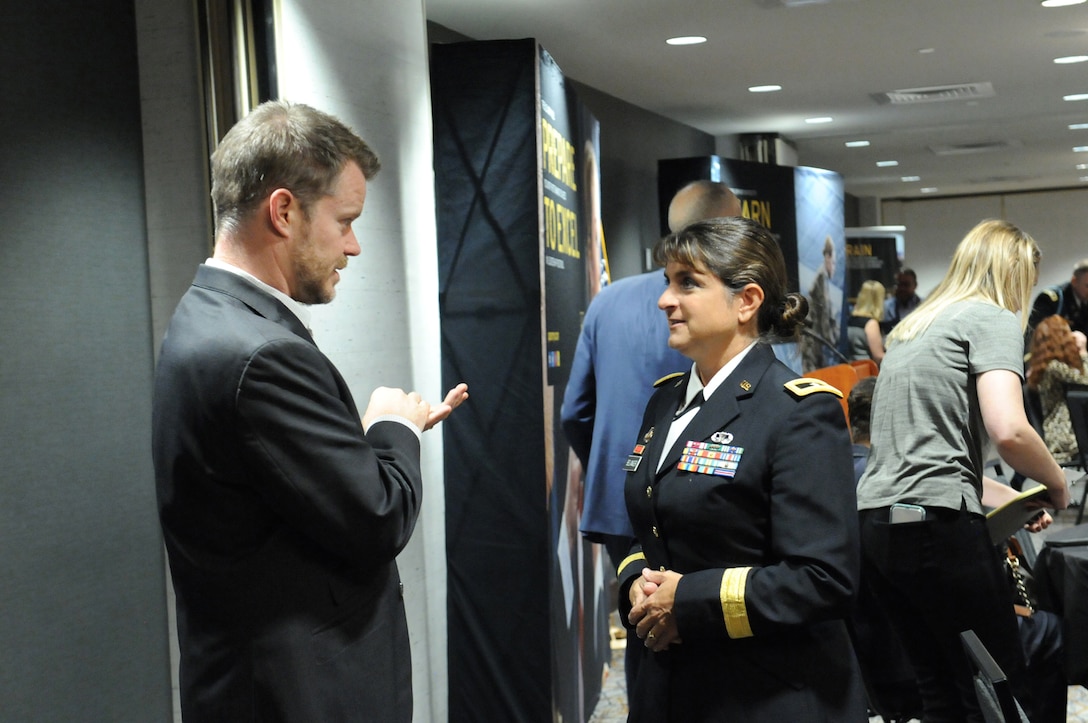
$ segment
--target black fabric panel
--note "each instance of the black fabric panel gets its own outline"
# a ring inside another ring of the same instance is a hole
[[[537,159],[536,42],[520,40],[477,43],[432,46],[431,61],[444,385],[468,381],[472,402],[444,423],[448,573],[449,719],[453,721],[551,721],[548,523],[546,484]]]

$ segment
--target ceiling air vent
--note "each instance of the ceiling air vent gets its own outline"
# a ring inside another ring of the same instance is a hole
[[[919,88],[895,90],[873,94],[873,98],[880,104],[891,104],[895,105],[925,103],[947,101],[961,101],[992,97],[996,95],[991,82],[982,82]]]
[[[956,144],[935,145],[929,146],[929,150],[936,155],[941,156],[985,153],[990,152],[1008,150],[1021,147],[1022,143],[1017,140],[999,140],[995,141],[985,141]]]

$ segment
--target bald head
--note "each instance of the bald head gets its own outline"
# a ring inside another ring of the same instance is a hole
[[[715,218],[741,215],[742,211],[741,203],[726,184],[705,180],[698,180],[685,185],[673,198],[668,209],[668,223],[670,231],[674,233],[695,222]]]

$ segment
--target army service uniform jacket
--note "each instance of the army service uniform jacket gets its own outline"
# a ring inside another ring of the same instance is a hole
[[[1071,330],[1088,334],[1088,302],[1078,304],[1077,298],[1069,282],[1061,285],[1046,287],[1035,298],[1029,317],[1028,327],[1029,333],[1044,319],[1052,315],[1062,315],[1069,323]]]
[[[850,442],[838,391],[818,380],[801,378],[776,359],[770,346],[757,344],[699,410],[657,469],[667,431],[687,388],[688,374],[664,381],[650,400],[628,466],[625,496],[637,540],[619,570],[621,617],[628,626],[629,589],[644,567],[681,572],[673,612],[681,640],[658,654],[645,649],[635,689],[629,692],[631,721],[865,721],[864,693],[844,622],[858,579],[859,560],[857,519]]]

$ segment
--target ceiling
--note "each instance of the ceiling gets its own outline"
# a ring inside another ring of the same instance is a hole
[[[906,198],[1088,186],[1088,152],[1074,153],[1074,146],[1088,146],[1088,129],[1069,129],[1070,124],[1088,124],[1088,100],[1068,102],[1062,96],[1088,93],[1088,63],[1055,64],[1057,57],[1088,55],[1088,3],[1047,9],[1033,0],[426,0],[427,19],[477,40],[535,37],[554,57],[567,76],[630,103],[717,136],[749,133],[777,134],[795,146],[798,164],[830,169],[843,175],[847,192],[861,197]],[[956,99],[905,104],[879,103],[873,95],[899,90],[989,83],[994,93],[989,98],[976,92],[926,93],[927,97],[951,96]],[[702,34],[708,43],[670,47],[666,38]],[[752,94],[749,86],[782,85],[779,92]],[[806,117],[831,116],[831,123],[807,124]],[[869,140],[869,147],[846,148],[845,141]],[[896,167],[877,167],[877,161],[899,161]]]

